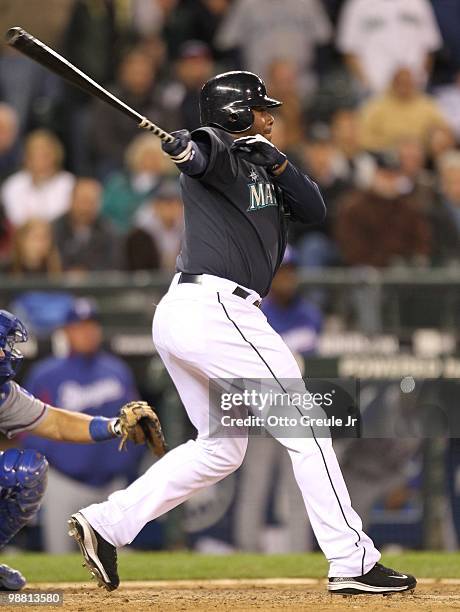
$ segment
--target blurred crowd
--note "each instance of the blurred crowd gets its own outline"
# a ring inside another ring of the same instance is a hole
[[[53,19],[41,20],[39,11],[26,10],[22,3],[8,2],[1,22],[6,26],[19,23],[63,53],[69,60],[166,130],[199,127],[198,97],[201,86],[211,75],[230,69],[250,69],[262,75],[271,95],[285,102],[277,114],[273,142],[318,183],[329,207],[326,223],[313,227],[291,225],[290,241],[297,249],[302,267],[338,266],[449,265],[460,260],[460,47],[460,6],[456,0],[239,0],[60,0],[47,0]],[[183,222],[177,170],[162,153],[158,138],[140,133],[134,121],[69,85],[5,45],[0,49],[0,271],[15,276],[77,274],[103,270],[173,270],[181,236]]]
[[[249,69],[264,77],[270,95],[284,102],[277,110],[273,142],[320,185],[329,212],[322,226],[290,225],[290,247],[262,309],[300,361],[316,352],[323,327],[324,294],[319,289],[308,302],[298,291],[301,267],[354,266],[451,266],[460,260],[460,0],[99,0],[0,0],[2,29],[21,24],[131,106],[168,131],[199,128],[199,95],[202,84],[213,75],[230,69]],[[177,168],[162,152],[158,138],[140,131],[132,120],[76,89],[0,42],[0,275],[7,278],[83,276],[96,271],[160,271],[172,275],[184,227]],[[103,352],[96,313],[90,309],[61,323],[72,354],[39,363],[24,383],[39,396],[74,410],[97,409],[112,417],[123,397],[137,394],[130,372]],[[242,503],[235,509],[236,546],[258,551],[266,504],[273,486],[273,466],[279,466],[278,480],[290,502],[277,509],[290,525],[290,551],[308,547],[304,513],[300,514],[290,468],[283,465],[276,446],[253,439],[249,451],[258,454],[258,473],[241,471]],[[93,459],[78,462],[70,451],[48,445],[45,450],[53,465],[43,523],[47,550],[66,551],[65,533],[48,534],[79,498],[95,501],[119,484],[113,478],[114,464]],[[376,453],[374,447],[359,446],[361,455],[342,448],[344,469],[355,503],[366,521],[377,498],[401,483],[378,471],[371,459],[385,454],[397,458],[394,473],[403,474],[415,449],[386,446]],[[130,481],[138,467],[139,455],[126,456],[123,476]],[[60,389],[77,388],[78,405],[66,403]],[[454,493],[456,527],[460,541],[459,492]],[[451,466],[459,478],[460,454],[458,449]],[[102,387],[97,404],[89,394]],[[63,490],[68,504],[57,504]],[[379,408],[389,401],[376,397]],[[361,296],[356,290],[351,296],[359,303]]]

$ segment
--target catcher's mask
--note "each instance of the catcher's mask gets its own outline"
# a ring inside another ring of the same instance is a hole
[[[21,321],[11,313],[5,310],[0,310],[0,348],[3,352],[3,357],[0,357],[0,386],[9,380],[14,378],[23,360],[23,356],[21,352],[14,347],[16,343],[26,342],[28,338],[27,330]]]
[[[253,73],[245,71],[231,71],[214,76],[204,84],[200,94],[200,118],[202,126],[213,126],[218,127],[230,133],[240,133],[250,129],[254,122],[252,108],[257,107],[268,108],[281,106],[282,102],[267,96],[265,83],[260,77]]]

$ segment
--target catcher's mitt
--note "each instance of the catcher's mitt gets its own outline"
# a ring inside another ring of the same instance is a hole
[[[146,401],[133,401],[124,405],[121,409],[115,428],[118,431],[121,438],[119,448],[121,451],[125,446],[128,439],[137,444],[147,443],[154,454],[159,457],[163,456],[166,452],[167,448],[159,419],[152,407]]]

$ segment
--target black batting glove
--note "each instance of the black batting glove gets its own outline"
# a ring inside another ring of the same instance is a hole
[[[241,158],[255,165],[266,167],[269,172],[275,172],[287,159],[286,155],[277,149],[271,142],[261,135],[257,135],[238,138],[231,144],[231,151]]]
[[[171,135],[175,137],[174,141],[170,143],[162,142],[161,146],[164,152],[176,163],[182,163],[189,160],[192,154],[192,148],[191,135],[188,130],[183,129],[178,131],[172,132]]]

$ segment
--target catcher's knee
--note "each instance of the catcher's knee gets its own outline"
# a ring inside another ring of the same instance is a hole
[[[19,530],[34,518],[40,507],[46,488],[48,467],[48,463],[45,457],[36,451],[31,449],[22,450],[14,449],[8,449],[0,454],[0,547],[5,545]]]

